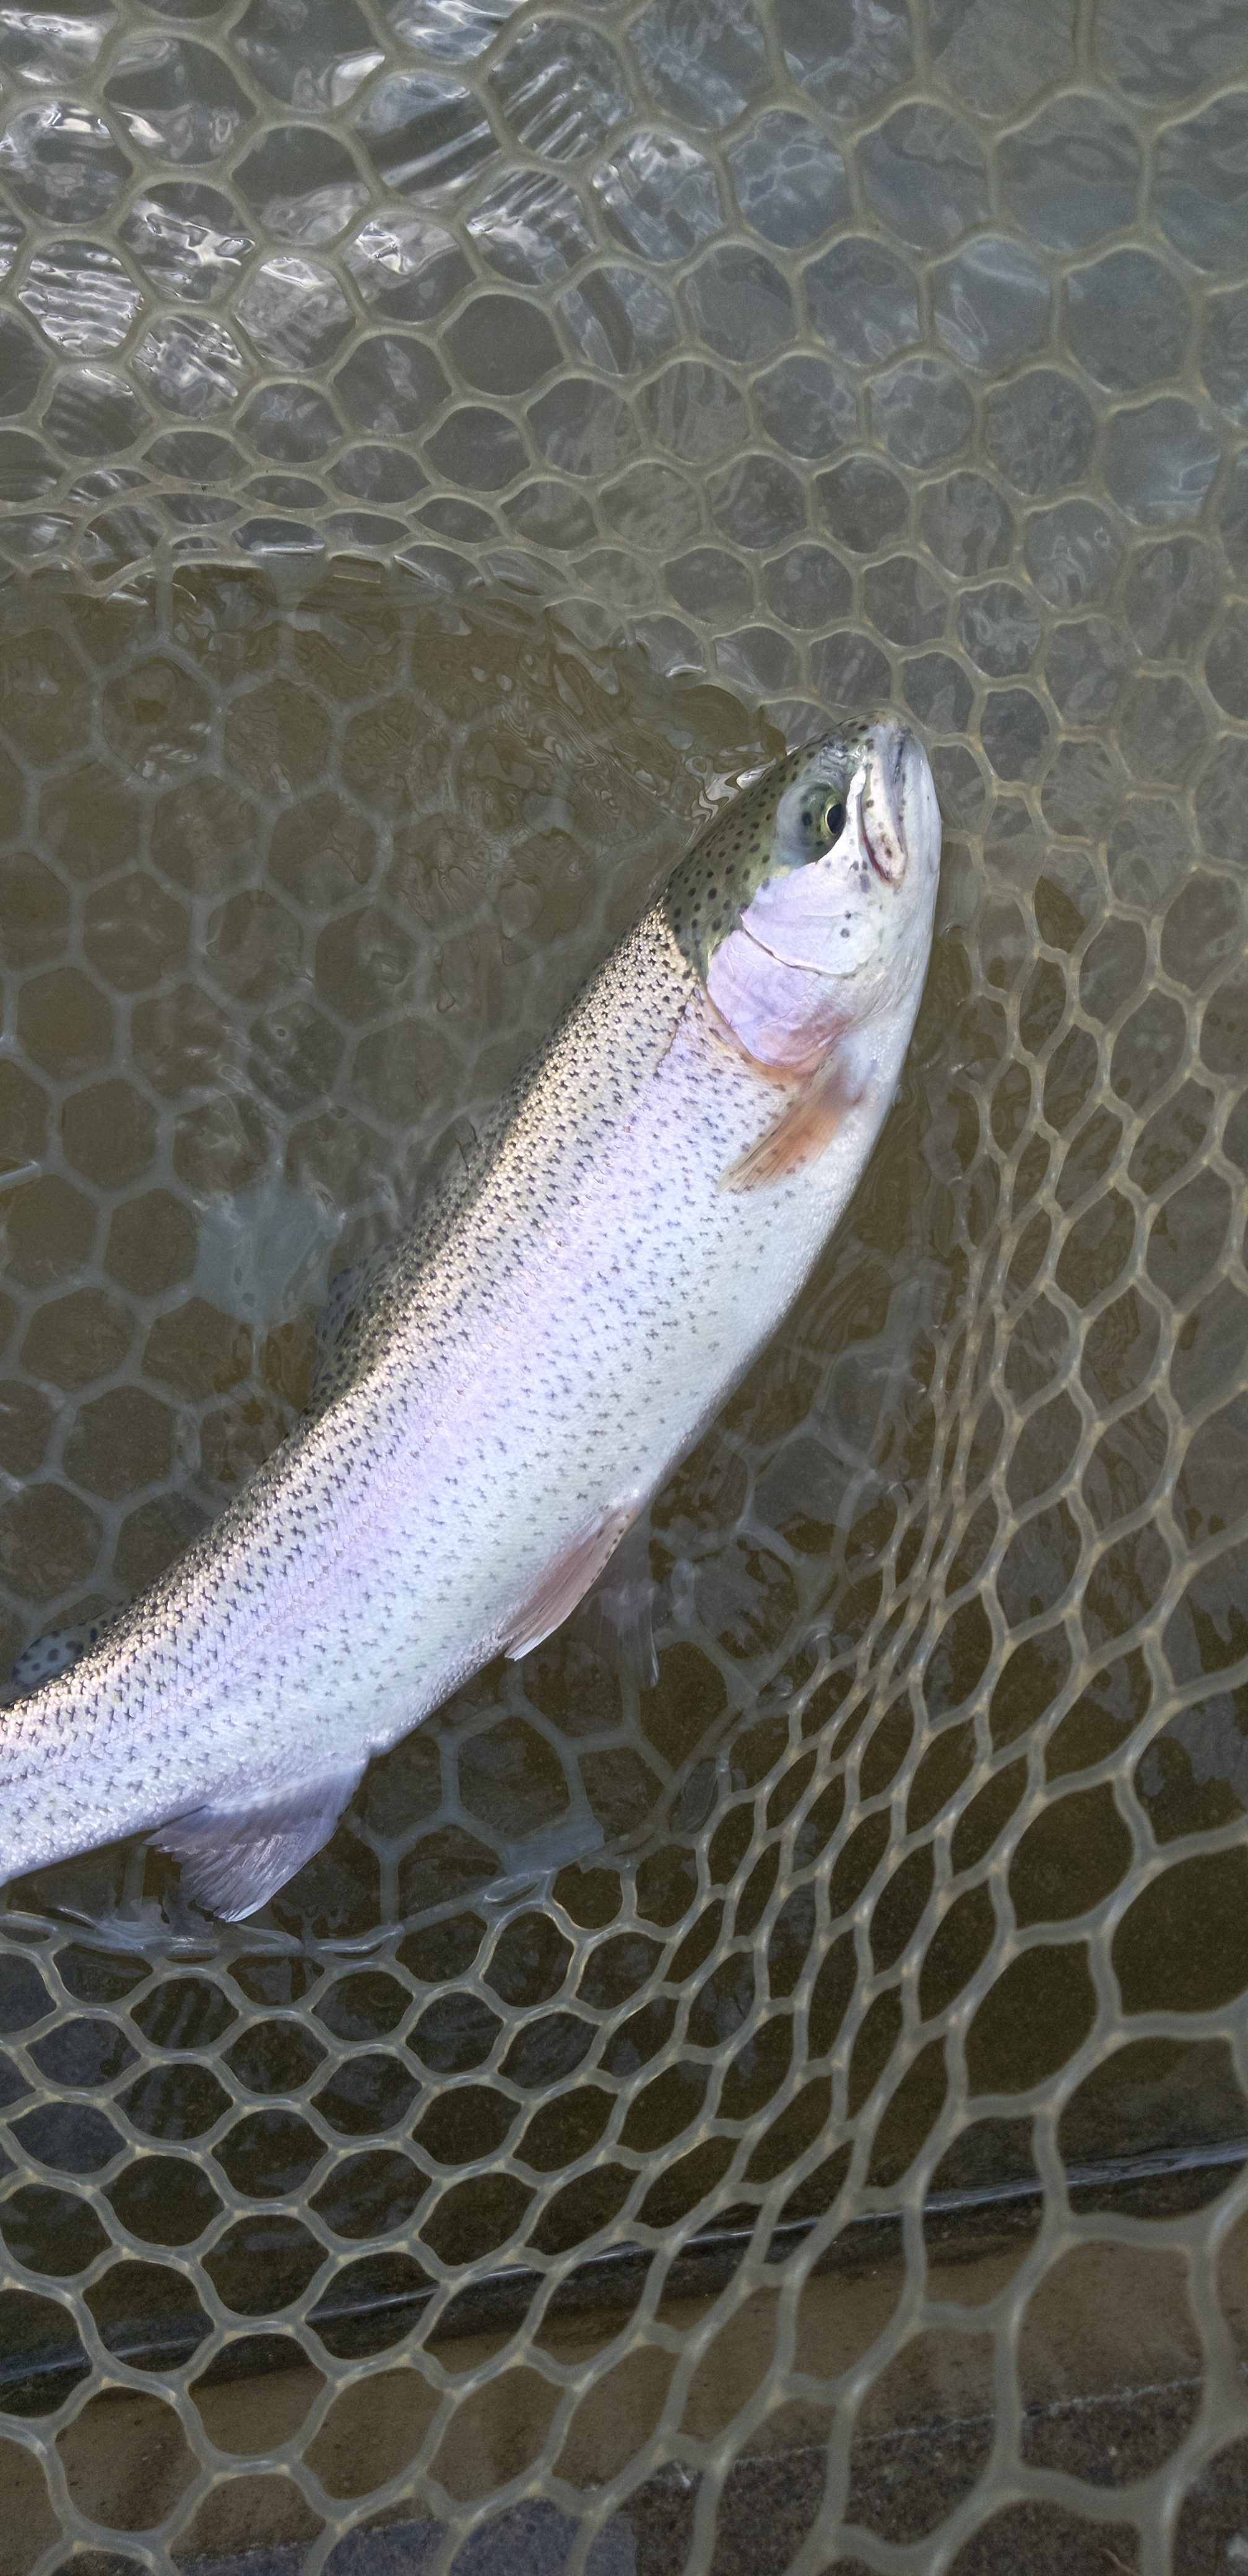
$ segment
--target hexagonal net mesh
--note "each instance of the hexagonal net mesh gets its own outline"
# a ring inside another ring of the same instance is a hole
[[[2,1654],[150,1580],[294,1420],[327,1273],[394,1227],[705,814],[831,703],[903,702],[929,738],[949,831],[934,967],[898,1106],[848,1219],[801,1305],[653,1513],[662,1666],[653,1692],[617,1682],[582,1623],[478,1683],[373,1769],[333,1844],[254,1925],[192,1931],[154,1857],[114,1850],[9,1890],[0,1959],[7,2141],[0,2197],[0,2572],[253,2567],[605,2576],[1222,2569],[1244,2559],[1248,1910],[1244,1199],[1248,1009],[1241,886],[1248,791],[1248,286],[1248,34],[1235,0],[663,0],[551,10],[492,0],[155,0],[147,13],[83,1],[3,16],[0,721]]]

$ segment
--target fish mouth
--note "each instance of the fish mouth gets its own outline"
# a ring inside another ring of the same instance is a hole
[[[873,834],[867,813],[863,812],[860,817],[860,837],[861,845],[876,875],[886,884],[895,884],[901,871],[896,865],[890,863],[891,853],[887,854],[880,841]]]
[[[915,735],[898,720],[886,719],[873,729],[861,788],[857,819],[861,845],[878,879],[894,889],[901,883],[916,844],[925,850],[935,832],[935,852],[939,851],[939,820],[929,763]]]

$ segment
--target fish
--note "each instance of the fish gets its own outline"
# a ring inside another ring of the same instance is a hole
[[[74,1660],[52,1640],[26,1670],[35,1685],[0,1714],[0,1882],[137,1833],[179,1860],[183,1898],[229,1922],[255,1913],[328,1839],[372,1758],[393,1745],[492,1659],[531,1653],[623,1562],[650,1500],[704,1431],[794,1301],[853,1194],[894,1096],[928,970],[940,860],[940,815],[927,755],[908,724],[888,713],[861,718],[778,760],[713,819],[577,997],[464,1157],[356,1285],[336,1292],[333,1335],[311,1409],[224,1511],[132,1605],[96,1625]]]

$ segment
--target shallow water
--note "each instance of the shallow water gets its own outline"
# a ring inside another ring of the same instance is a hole
[[[663,1667],[655,1693],[621,1692],[579,1622],[520,1667],[493,1671],[373,1771],[332,1846],[257,1924],[226,1933],[178,1921],[175,1875],[134,1846],[8,1890],[0,1946],[6,2133],[0,2333],[0,2576],[53,2576],[70,2542],[158,2567],[269,2538],[317,2569],[382,2517],[425,2516],[438,2564],[538,2513],[552,2561],[729,2576],[751,2466],[780,2464],[757,2566],[996,2562],[1046,2546],[1167,2576],[1168,2535],[1239,2529],[1248,1950],[1248,1628],[1244,1627],[1246,516],[1243,14],[1219,0],[1058,0],[514,13],[498,4],[277,13],[259,1],[234,23],[17,17],[0,28],[0,553],[14,571],[0,601],[1,1664],[42,1626],[132,1591],[215,1509],[294,1417],[327,1273],[390,1230],[701,818],[831,702],[893,698],[929,737],[948,830],[937,949],[914,1052],[880,1151],[807,1297],[654,1513]],[[971,2425],[929,2474],[870,2481],[883,2426]],[[1172,2392],[1070,2431],[1111,2317],[1124,2343],[1096,2386]],[[940,2251],[966,2207],[1020,2212],[1018,2233],[975,2264]]]
[[[801,1916],[813,1857],[835,1835],[829,1916],[845,1918],[898,1834],[894,1781],[910,1778],[904,1847],[870,1917],[876,1971],[905,1956],[929,1902],[942,1816],[955,1880],[1008,1840],[1009,1905],[1019,1926],[1099,1914],[1145,1851],[1243,1812],[1246,1764],[1235,1692],[1194,1695],[1190,1678],[1235,1645],[1235,1558],[1194,1581],[1188,1601],[1137,1634],[1160,1536],[1154,1508],[1192,1370],[1202,1415],[1226,1365],[1235,1299],[1221,1158],[1207,1150],[1223,1102],[1229,879],[1184,869],[1157,802],[1128,797],[1103,861],[1025,836],[1025,808],[999,795],[985,844],[950,835],[934,964],[898,1103],[849,1216],[796,1311],[652,1513],[661,1677],[641,1694],[605,1669],[583,1618],[518,1667],[494,1666],[371,1771],[334,1842],[269,1909],[285,1979],[291,1938],[403,1950],[408,1926],[438,1914],[453,1976],[519,1914],[508,2003],[535,2003],[566,1936],[538,1929],[548,1898],[588,1930],[618,1911],[624,1880],[644,1921],[684,1927],[699,1888],[739,1877],[738,1942],[796,1870],[776,1923]],[[93,1614],[148,1581],[283,1435],[304,1396],[327,1276],[392,1230],[702,821],[780,739],[720,688],[665,685],[638,652],[595,658],[547,613],[421,606],[398,586],[342,577],[284,603],[260,574],[190,570],[100,603],[45,581],[10,594],[0,656],[12,831],[3,932],[14,980],[6,1133],[21,1140],[5,1189],[8,1497],[0,1524],[14,1650],[42,1625]],[[1023,1955],[1023,2012],[984,2003],[977,2090],[1017,2089],[1038,2049],[1055,2063],[1095,2005],[1080,1943]],[[23,1920],[68,1907],[143,1955],[176,1872],[133,1846],[46,1871],[7,1894]],[[994,1943],[990,1871],[944,1917],[919,1977],[921,2010],[956,1994]],[[1186,1537],[1225,1519],[1238,1438],[1235,1405],[1199,1436],[1169,1508]],[[756,1971],[737,1947],[698,1990],[687,2040],[722,2048],[748,2011]],[[1169,2001],[1158,1901],[1136,1904],[1113,1951],[1118,1976]],[[1213,980],[1202,1063],[1176,1081],[1174,991]],[[851,2100],[897,2040],[887,1985],[850,2064]],[[878,2171],[902,2170],[933,2108],[920,2082]],[[234,2179],[298,2169],[262,2122]],[[281,2022],[250,2070],[251,2087],[291,2089]],[[1185,1965],[1187,2007],[1226,1991],[1218,1949]],[[1175,885],[1150,989],[1140,980],[1163,867]],[[639,2097],[628,2119],[638,2149],[663,2144],[670,2112]],[[1186,1218],[1150,1213],[1151,1190],[1190,1164]],[[387,2057],[367,2081],[406,2109],[412,2081]],[[748,2118],[775,2090],[765,2054],[738,2107]],[[1126,1523],[1079,1590],[1079,1546]],[[509,2038],[493,2014],[470,2051],[496,2062]],[[804,1794],[809,1818],[783,1860],[780,1821]],[[221,1963],[248,1955],[248,1930],[207,1939]],[[953,728],[932,756],[946,782],[965,750]],[[819,1975],[839,2013],[836,1942]],[[480,2151],[471,2118],[451,2162]]]

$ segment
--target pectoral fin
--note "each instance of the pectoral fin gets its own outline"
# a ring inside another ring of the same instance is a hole
[[[834,1138],[849,1111],[857,1105],[862,1096],[862,1085],[835,1054],[821,1070],[806,1082],[756,1144],[726,1172],[721,1186],[736,1193],[752,1190],[789,1175],[818,1158]]]
[[[543,1643],[566,1619],[596,1581],[633,1520],[639,1507],[628,1504],[597,1516],[547,1565],[535,1586],[513,1614],[502,1649],[508,1660],[517,1660]]]
[[[327,1842],[361,1778],[363,1765],[297,1786],[255,1804],[208,1804],[158,1828],[149,1838],[154,1846],[182,1862],[182,1891],[204,1910],[228,1921],[240,1921],[258,1910]]]

